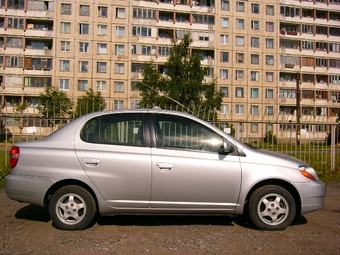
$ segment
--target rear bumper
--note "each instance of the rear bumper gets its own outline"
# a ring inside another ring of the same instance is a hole
[[[303,183],[295,184],[295,185],[298,189],[300,193],[301,203],[301,214],[305,214],[309,212],[315,211],[323,208],[324,206],[324,198],[326,194],[326,186],[323,182],[319,181],[312,181],[308,183]]]
[[[48,178],[43,177],[31,176],[19,175],[11,174],[5,177],[5,190],[8,197],[13,200],[37,205],[44,206],[44,201],[45,195],[47,191],[54,183],[54,181]]]

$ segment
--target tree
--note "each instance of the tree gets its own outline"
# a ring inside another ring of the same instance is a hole
[[[39,104],[37,108],[40,113],[45,117],[50,119],[51,118],[65,118],[70,116],[73,105],[72,101],[68,98],[66,93],[62,91],[59,91],[58,88],[52,87],[46,87],[45,93],[40,93],[39,102]],[[61,120],[49,120],[49,125],[55,126],[54,125],[60,123],[64,122]]]
[[[105,109],[106,105],[105,101],[102,97],[100,91],[94,92],[92,88],[90,88],[86,93],[86,94],[78,98],[76,106],[75,117],[78,117],[91,112],[100,111]]]
[[[204,77],[207,72],[207,68],[201,67],[202,56],[197,52],[193,54],[190,46],[192,41],[187,34],[181,41],[173,40],[172,50],[168,60],[164,65],[168,70],[166,76],[163,76],[152,62],[146,65],[143,71],[143,81],[136,84],[141,93],[142,99],[139,105],[142,107],[151,107],[157,105],[163,108],[174,109],[188,109],[195,114],[208,119],[212,119],[216,117],[216,110],[220,109],[222,101],[223,93],[217,90],[217,85],[216,80],[208,84],[203,83]]]

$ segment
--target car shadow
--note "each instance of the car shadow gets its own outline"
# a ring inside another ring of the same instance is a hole
[[[15,217],[18,219],[24,219],[33,221],[44,222],[48,223],[51,219],[49,215],[48,209],[46,208],[35,205],[28,205],[20,209],[15,213]]]
[[[106,226],[106,225],[127,226],[166,226],[203,225],[228,226],[233,226],[237,225],[249,229],[257,229],[246,216],[236,216],[214,215],[126,215],[104,216],[97,215],[89,228],[96,224]],[[47,208],[42,207],[35,205],[28,205],[16,211],[15,216],[18,219],[23,219],[27,220],[48,223],[51,219]],[[303,225],[307,223],[307,219],[303,216],[299,215],[295,219],[291,225]]]

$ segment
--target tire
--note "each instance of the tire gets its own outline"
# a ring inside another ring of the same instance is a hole
[[[253,223],[256,227],[262,230],[283,230],[289,226],[293,221],[295,217],[296,213],[296,206],[295,201],[291,194],[285,189],[279,186],[273,185],[268,185],[259,188],[252,194],[249,200],[248,209],[249,217]]]
[[[49,213],[53,223],[57,228],[64,230],[80,230],[84,229],[89,226],[94,218],[96,211],[96,205],[95,201],[93,197],[87,190],[83,188],[78,186],[71,185],[60,188],[57,192],[56,191],[53,195],[50,201],[49,208]]]

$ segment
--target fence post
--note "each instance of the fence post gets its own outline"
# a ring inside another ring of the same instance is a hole
[[[335,141],[336,135],[336,127],[337,126],[333,125],[331,127],[331,171],[335,171],[335,161],[336,155],[335,151],[336,145]]]

